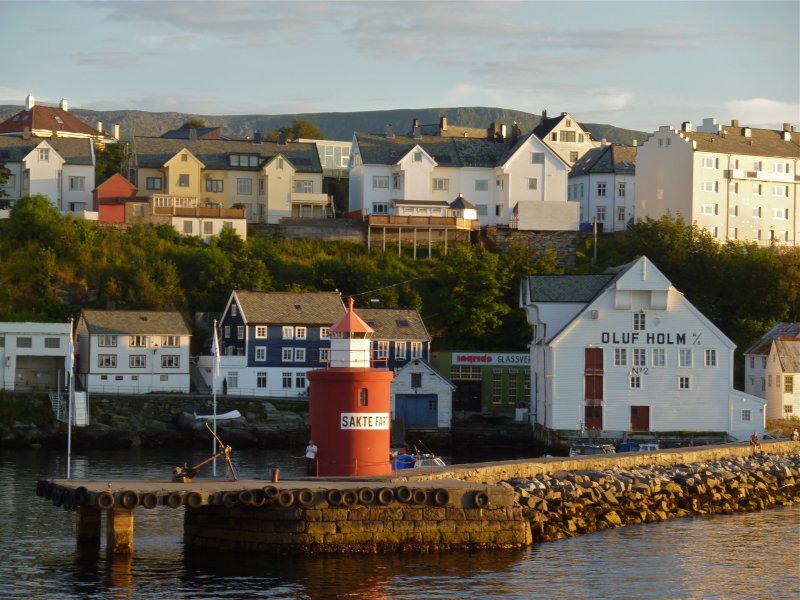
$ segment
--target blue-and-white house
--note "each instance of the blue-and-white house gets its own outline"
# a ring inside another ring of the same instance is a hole
[[[310,370],[325,366],[330,360],[330,328],[344,316],[346,311],[339,292],[257,292],[238,290],[232,292],[218,325],[220,350],[220,373],[216,380],[217,391],[233,395],[245,395],[269,397],[294,397],[307,395],[308,384],[306,374]],[[210,387],[213,383],[213,368],[209,357],[202,360],[200,372]]]
[[[708,319],[697,310],[645,256],[634,261],[600,274],[560,276],[532,276],[522,279],[520,304],[535,332],[531,345],[531,369],[535,380],[531,390],[531,421],[548,429],[574,431],[586,428],[613,435],[629,432],[660,432],[671,431],[722,432],[743,441],[754,431],[764,432],[766,400],[733,389],[734,344]]]
[[[169,392],[188,393],[190,389],[190,350],[191,332],[182,315],[175,311],[95,310],[82,310],[76,326],[77,375],[82,386],[86,391],[122,394],[144,394],[154,392]]]

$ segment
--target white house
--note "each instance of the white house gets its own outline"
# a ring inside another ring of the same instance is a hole
[[[745,352],[745,389],[749,393],[767,400],[767,418],[780,419],[800,418],[800,323],[783,322],[777,324]]]
[[[548,117],[547,112],[543,110],[540,123],[534,130],[534,134],[543,141],[569,165],[573,165],[581,159],[588,151],[599,146],[598,142],[594,140],[591,134],[567,112],[562,112],[558,117]]]
[[[582,226],[592,225],[596,221],[601,232],[624,231],[635,218],[635,182],[636,146],[627,146],[604,144],[585,153],[573,166],[569,176],[568,199],[580,202],[580,219]]]
[[[69,342],[71,334],[71,323],[4,322],[0,324],[0,390],[45,390],[52,391],[65,388],[68,383],[66,376],[69,365]]]
[[[514,130],[509,138],[498,132],[490,137],[399,136],[389,132],[385,135],[355,134],[353,141],[350,168],[349,212],[362,216],[387,213],[410,202],[416,205],[422,202],[439,203],[442,211],[458,194],[475,207],[481,225],[510,226],[528,230],[578,230],[578,202],[567,202],[567,179],[569,167],[554,151],[532,133],[524,135]]]
[[[179,392],[188,393],[190,389],[190,351],[191,331],[178,311],[162,311],[82,310],[77,325],[78,378],[86,391],[125,394],[144,394],[154,392]]]
[[[764,400],[732,388],[734,344],[687,300],[645,256],[629,264],[594,275],[556,276],[531,276],[522,280],[520,301],[534,330],[531,352],[531,366],[535,379],[531,394],[531,420],[549,429],[575,431],[584,428],[610,432],[659,432],[672,431],[723,432],[742,440],[754,431],[764,431]]]
[[[452,421],[452,397],[455,386],[423,359],[414,359],[395,370],[395,375],[391,385],[391,409],[393,422],[403,422],[404,427],[434,427],[440,429],[450,429]]]
[[[698,128],[685,121],[679,130],[664,125],[638,148],[636,170],[636,218],[659,218],[668,213],[682,216],[687,223],[695,223],[720,241],[741,240],[760,244],[797,245],[800,228],[797,211],[798,191],[800,184],[800,136],[793,125],[785,123],[781,131],[740,126],[738,119],[732,121],[730,126],[719,125],[715,119],[707,117]]]

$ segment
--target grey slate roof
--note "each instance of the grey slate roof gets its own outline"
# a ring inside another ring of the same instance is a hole
[[[492,140],[473,138],[458,138],[431,136],[423,136],[419,139],[405,136],[397,136],[390,138],[382,135],[368,134],[356,134],[356,139],[363,163],[393,165],[399,161],[418,145],[434,158],[440,167],[478,167],[491,168],[504,164],[510,156],[531,134],[521,136],[515,143],[510,140],[497,142]]]
[[[784,373],[800,373],[800,338],[779,338],[776,342],[776,352],[778,356]]]
[[[145,335],[191,335],[191,331],[180,313],[176,311],[95,310],[85,309],[81,314],[88,327],[89,335],[130,335],[134,334]]]
[[[205,140],[196,140],[172,139],[157,137],[137,137],[132,140],[131,148],[135,155],[139,167],[160,168],[180,151],[184,149],[188,150],[204,164],[207,169],[256,171],[273,158],[280,154],[290,161],[298,172],[315,173],[323,173],[315,143],[294,142],[286,144],[268,142],[256,143],[249,141],[217,139]],[[230,167],[228,156],[232,154],[255,154],[260,156],[259,167]]]
[[[0,136],[0,162],[19,162],[35,148],[43,142],[47,142],[51,146],[65,159],[68,164],[81,165],[93,165],[91,146],[94,141],[88,138],[59,138],[55,139],[49,138],[31,138],[26,140],[18,137]]]
[[[235,294],[239,301],[245,322],[249,324],[265,324],[325,326],[331,326],[340,320],[347,312],[339,292],[256,292],[237,290]]]
[[[450,204],[450,208],[455,209],[476,209],[475,205],[466,200],[460,193]]]
[[[744,353],[746,355],[766,355],[769,353],[773,340],[783,337],[800,338],[800,322],[779,322],[756,342],[747,349]]]
[[[636,157],[638,148],[633,146],[611,145],[606,145],[590,149],[574,164],[570,173],[570,178],[591,173],[612,173],[630,175],[635,174]]]
[[[781,131],[765,129],[750,128],[751,136],[746,138],[743,134],[743,127],[721,126],[724,136],[715,133],[691,132],[679,132],[685,137],[696,142],[696,151],[701,151],[747,155],[794,158],[800,158],[800,133],[792,131],[790,140],[783,140]]]
[[[605,273],[601,274],[583,275],[549,275],[529,276],[525,278],[524,283],[527,287],[527,298],[530,303],[543,303],[548,302],[561,303],[565,302],[588,303],[615,280],[619,273]]]
[[[358,308],[354,311],[371,327],[375,330],[373,339],[390,340],[403,340],[430,341],[431,338],[418,311],[414,309],[386,309]]]

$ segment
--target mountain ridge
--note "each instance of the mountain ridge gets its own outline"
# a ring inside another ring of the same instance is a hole
[[[190,119],[202,119],[210,126],[221,127],[225,136],[250,138],[256,133],[266,134],[279,128],[291,126],[293,118],[303,118],[313,122],[328,140],[352,141],[353,133],[383,133],[390,124],[397,134],[410,133],[414,119],[419,119],[423,125],[439,123],[441,117],[446,116],[450,125],[480,128],[487,128],[493,123],[511,126],[515,121],[525,133],[538,125],[543,116],[516,110],[491,107],[451,107],[447,108],[402,109],[366,111],[303,113],[272,115],[251,114],[239,115],[204,115],[180,112],[156,112],[133,110],[107,110],[69,109],[73,113],[95,128],[101,122],[106,131],[119,124],[121,140],[128,140],[135,136],[159,136],[172,129],[176,129]],[[611,143],[631,145],[635,138],[640,143],[649,137],[650,133],[617,127],[609,124],[581,123],[599,141],[604,139]],[[12,105],[0,105],[0,123],[23,108]]]

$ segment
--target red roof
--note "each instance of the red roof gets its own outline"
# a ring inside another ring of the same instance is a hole
[[[81,134],[87,137],[100,137],[101,133],[67,111],[60,108],[35,105],[29,110],[22,110],[0,124],[0,134],[23,134],[25,126],[29,128],[31,132],[44,130],[54,132],[64,132],[74,134]]]
[[[375,331],[354,312],[354,301],[351,296],[348,300],[348,307],[346,315],[331,328],[331,333],[372,333]]]

